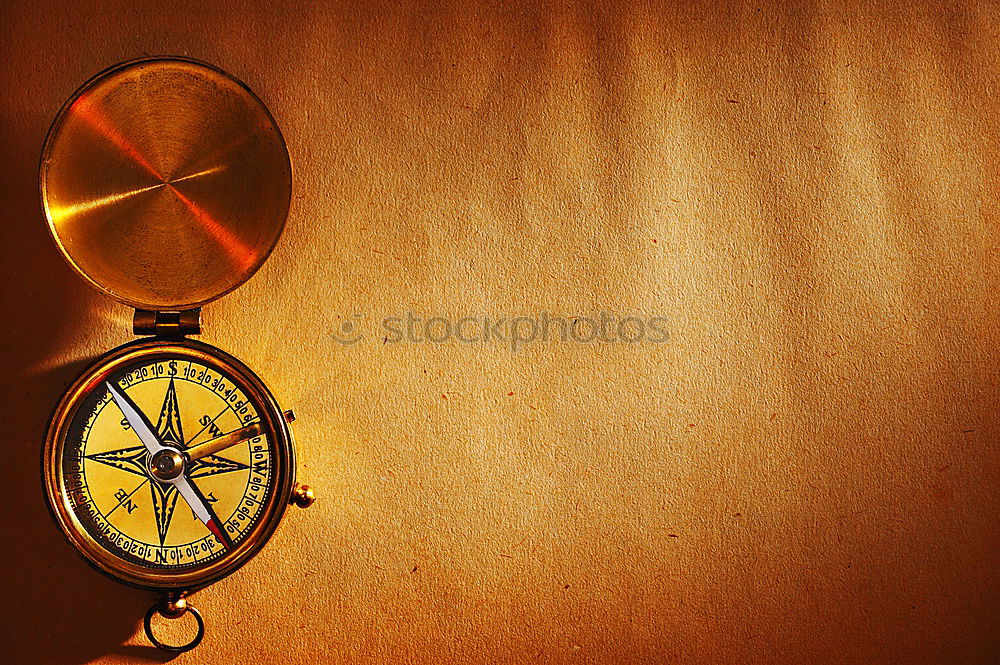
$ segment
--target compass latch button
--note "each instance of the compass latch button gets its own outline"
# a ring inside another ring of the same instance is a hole
[[[311,487],[307,485],[299,485],[297,484],[293,490],[290,500],[290,503],[300,508],[307,508],[315,502],[315,496]]]

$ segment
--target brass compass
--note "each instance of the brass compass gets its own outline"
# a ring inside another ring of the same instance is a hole
[[[236,288],[256,272],[276,244],[285,223],[290,200],[291,170],[286,145],[269,111],[245,85],[210,65],[183,58],[153,58],[122,63],[97,75],[76,92],[57,115],[45,143],[40,170],[42,202],[51,234],[70,265],[95,286],[134,309],[133,330],[141,338],[109,352],[89,366],[71,385],[56,405],[46,436],[43,464],[46,495],[53,517],[71,545],[98,570],[120,582],[161,594],[145,616],[145,633],[157,647],[182,652],[197,646],[204,633],[204,622],[186,596],[235,571],[257,553],[277,527],[289,502],[306,508],[314,500],[310,488],[296,485],[290,411],[282,411],[264,383],[246,365],[213,346],[186,338],[200,332],[200,307]],[[173,646],[158,641],[151,627],[156,614],[176,619],[189,612],[197,619],[198,632],[188,644]]]

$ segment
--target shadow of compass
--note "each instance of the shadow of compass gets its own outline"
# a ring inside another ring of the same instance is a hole
[[[4,147],[5,165],[0,171],[0,306],[3,315],[0,351],[0,403],[3,409],[0,426],[3,456],[0,465],[0,534],[0,565],[4,578],[3,602],[0,606],[4,663],[86,663],[131,641],[151,600],[150,594],[118,585],[89,567],[64,541],[48,513],[43,496],[40,461],[45,428],[54,403],[74,376],[100,353],[127,340],[129,312],[86,286],[61,259],[47,231],[40,207],[37,185],[38,157],[49,122],[66,90],[26,79],[33,72],[14,69],[5,76],[9,103],[0,106],[0,142]],[[160,652],[129,651],[129,656],[162,661]]]

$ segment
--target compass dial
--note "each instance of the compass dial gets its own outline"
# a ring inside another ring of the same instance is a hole
[[[287,501],[288,436],[281,416],[260,381],[230,357],[220,362],[221,352],[205,353],[209,346],[187,342],[174,348],[147,342],[144,350],[124,354],[85,373],[76,391],[71,389],[50,458],[50,467],[58,477],[55,511],[69,527],[69,537],[91,559],[110,572],[131,571],[139,577],[154,576],[159,587],[174,574],[189,579],[207,569],[217,571],[252,547]]]

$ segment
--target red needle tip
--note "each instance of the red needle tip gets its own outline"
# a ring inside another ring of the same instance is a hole
[[[218,524],[214,518],[208,521],[207,526],[212,533],[214,534],[227,550],[233,549],[233,542],[225,532]]]

